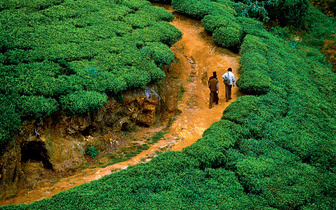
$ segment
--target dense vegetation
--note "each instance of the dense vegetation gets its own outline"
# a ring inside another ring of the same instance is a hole
[[[4,144],[11,138],[10,134],[21,125],[21,120],[47,117],[59,110],[63,110],[69,114],[81,114],[100,108],[107,100],[107,94],[117,94],[125,90],[144,87],[148,84],[161,81],[166,74],[159,68],[174,61],[173,54],[168,46],[180,39],[182,35],[180,31],[166,21],[173,21],[173,15],[162,8],[154,7],[147,1],[141,0],[52,0],[48,1],[36,0],[30,1],[14,0],[0,1],[0,99],[0,145]]]
[[[334,0],[310,0],[312,4],[322,11],[324,13],[328,15],[328,16],[332,16],[334,17],[336,13],[336,1]]]
[[[304,24],[304,32],[296,27],[274,27],[269,29],[278,36],[287,40],[293,45],[298,45],[302,44],[304,45],[313,47],[320,50],[327,58],[329,62],[333,65],[333,71],[336,72],[336,41],[336,24],[335,26],[336,18],[334,17],[327,17],[323,14],[316,8],[311,6],[307,13]],[[302,42],[293,42],[294,38],[295,39],[302,37]]]
[[[52,198],[36,202],[30,205],[7,206],[2,209],[57,209],[61,208],[72,209],[209,209],[336,209],[336,77],[330,64],[318,49],[289,41],[283,38],[274,30],[266,30],[259,21],[238,15],[233,8],[236,3],[228,0],[173,0],[172,4],[176,10],[201,20],[208,32],[213,33],[213,38],[219,45],[240,48],[241,60],[240,79],[236,82],[241,91],[247,94],[231,104],[223,113],[221,120],[213,124],[196,143],[180,152],[167,152],[156,157],[151,162],[135,166],[61,193]],[[317,21],[307,15],[297,22]],[[305,1],[293,0],[290,2],[299,4]],[[230,30],[234,30],[238,33],[230,35]],[[327,18],[319,13],[320,17]]]

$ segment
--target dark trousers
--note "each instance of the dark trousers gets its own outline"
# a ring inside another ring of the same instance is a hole
[[[219,99],[217,91],[214,93],[214,103],[218,104]]]
[[[210,97],[209,108],[212,108],[212,104],[214,103],[218,104],[218,96],[217,92],[210,92]]]
[[[231,98],[231,93],[232,85],[225,85],[225,95],[226,101],[230,100],[232,97]]]

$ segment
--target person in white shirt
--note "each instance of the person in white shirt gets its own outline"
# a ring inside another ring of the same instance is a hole
[[[235,77],[233,73],[232,72],[232,68],[228,68],[227,72],[222,75],[223,81],[224,79],[225,89],[225,94],[226,102],[228,102],[231,98],[232,100],[231,93],[232,85],[234,88],[235,84]]]

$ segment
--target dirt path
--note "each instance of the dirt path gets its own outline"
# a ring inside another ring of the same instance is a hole
[[[172,24],[183,32],[183,36],[181,40],[172,46],[171,48],[179,62],[175,62],[173,68],[181,73],[181,78],[186,91],[182,99],[179,104],[179,109],[183,112],[173,124],[170,131],[165,137],[168,138],[177,138],[177,142],[173,146],[173,150],[181,150],[185,147],[189,146],[202,137],[203,132],[213,123],[220,120],[223,111],[231,102],[236,100],[241,94],[238,88],[234,87],[232,91],[232,100],[228,102],[225,101],[223,80],[221,77],[227,70],[230,66],[232,69],[237,81],[239,77],[238,72],[240,56],[226,49],[216,46],[209,34],[205,32],[203,27],[199,21],[184,17],[174,12],[170,6],[164,6],[165,8],[174,14],[175,18]],[[219,104],[209,110],[209,89],[207,84],[208,79],[212,74],[216,70],[219,81]]]
[[[181,113],[171,126],[169,132],[165,135],[164,139],[152,145],[150,149],[144,151],[132,159],[103,168],[86,169],[73,176],[59,180],[55,183],[42,184],[38,187],[30,191],[19,194],[15,197],[7,200],[0,201],[0,205],[26,203],[30,203],[42,199],[51,197],[55,194],[81,184],[95,180],[119,170],[124,169],[131,165],[140,164],[144,159],[151,160],[147,156],[152,156],[162,148],[167,148],[178,151],[192,144],[202,136],[203,131],[213,123],[220,120],[223,111],[229,104],[237,99],[241,95],[237,87],[233,88],[233,98],[230,102],[225,102],[224,95],[224,85],[221,76],[225,73],[227,68],[232,68],[237,80],[239,76],[237,72],[239,67],[239,56],[225,49],[216,46],[211,40],[211,36],[207,34],[199,21],[193,20],[174,13],[176,19],[171,23],[183,32],[183,36],[181,40],[173,45],[170,49],[175,53],[176,61],[170,68],[178,74],[185,90],[184,95],[178,105]],[[217,71],[220,91],[219,96],[219,104],[209,110],[209,90],[207,86],[207,79],[211,76],[213,71]],[[173,12],[170,6],[165,5],[153,4],[156,6],[161,6]],[[155,129],[159,131],[161,127]]]

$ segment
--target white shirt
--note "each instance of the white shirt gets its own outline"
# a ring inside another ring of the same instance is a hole
[[[229,78],[229,85],[235,85],[235,77],[233,73],[229,71],[225,73],[222,75],[223,80],[225,78]]]

